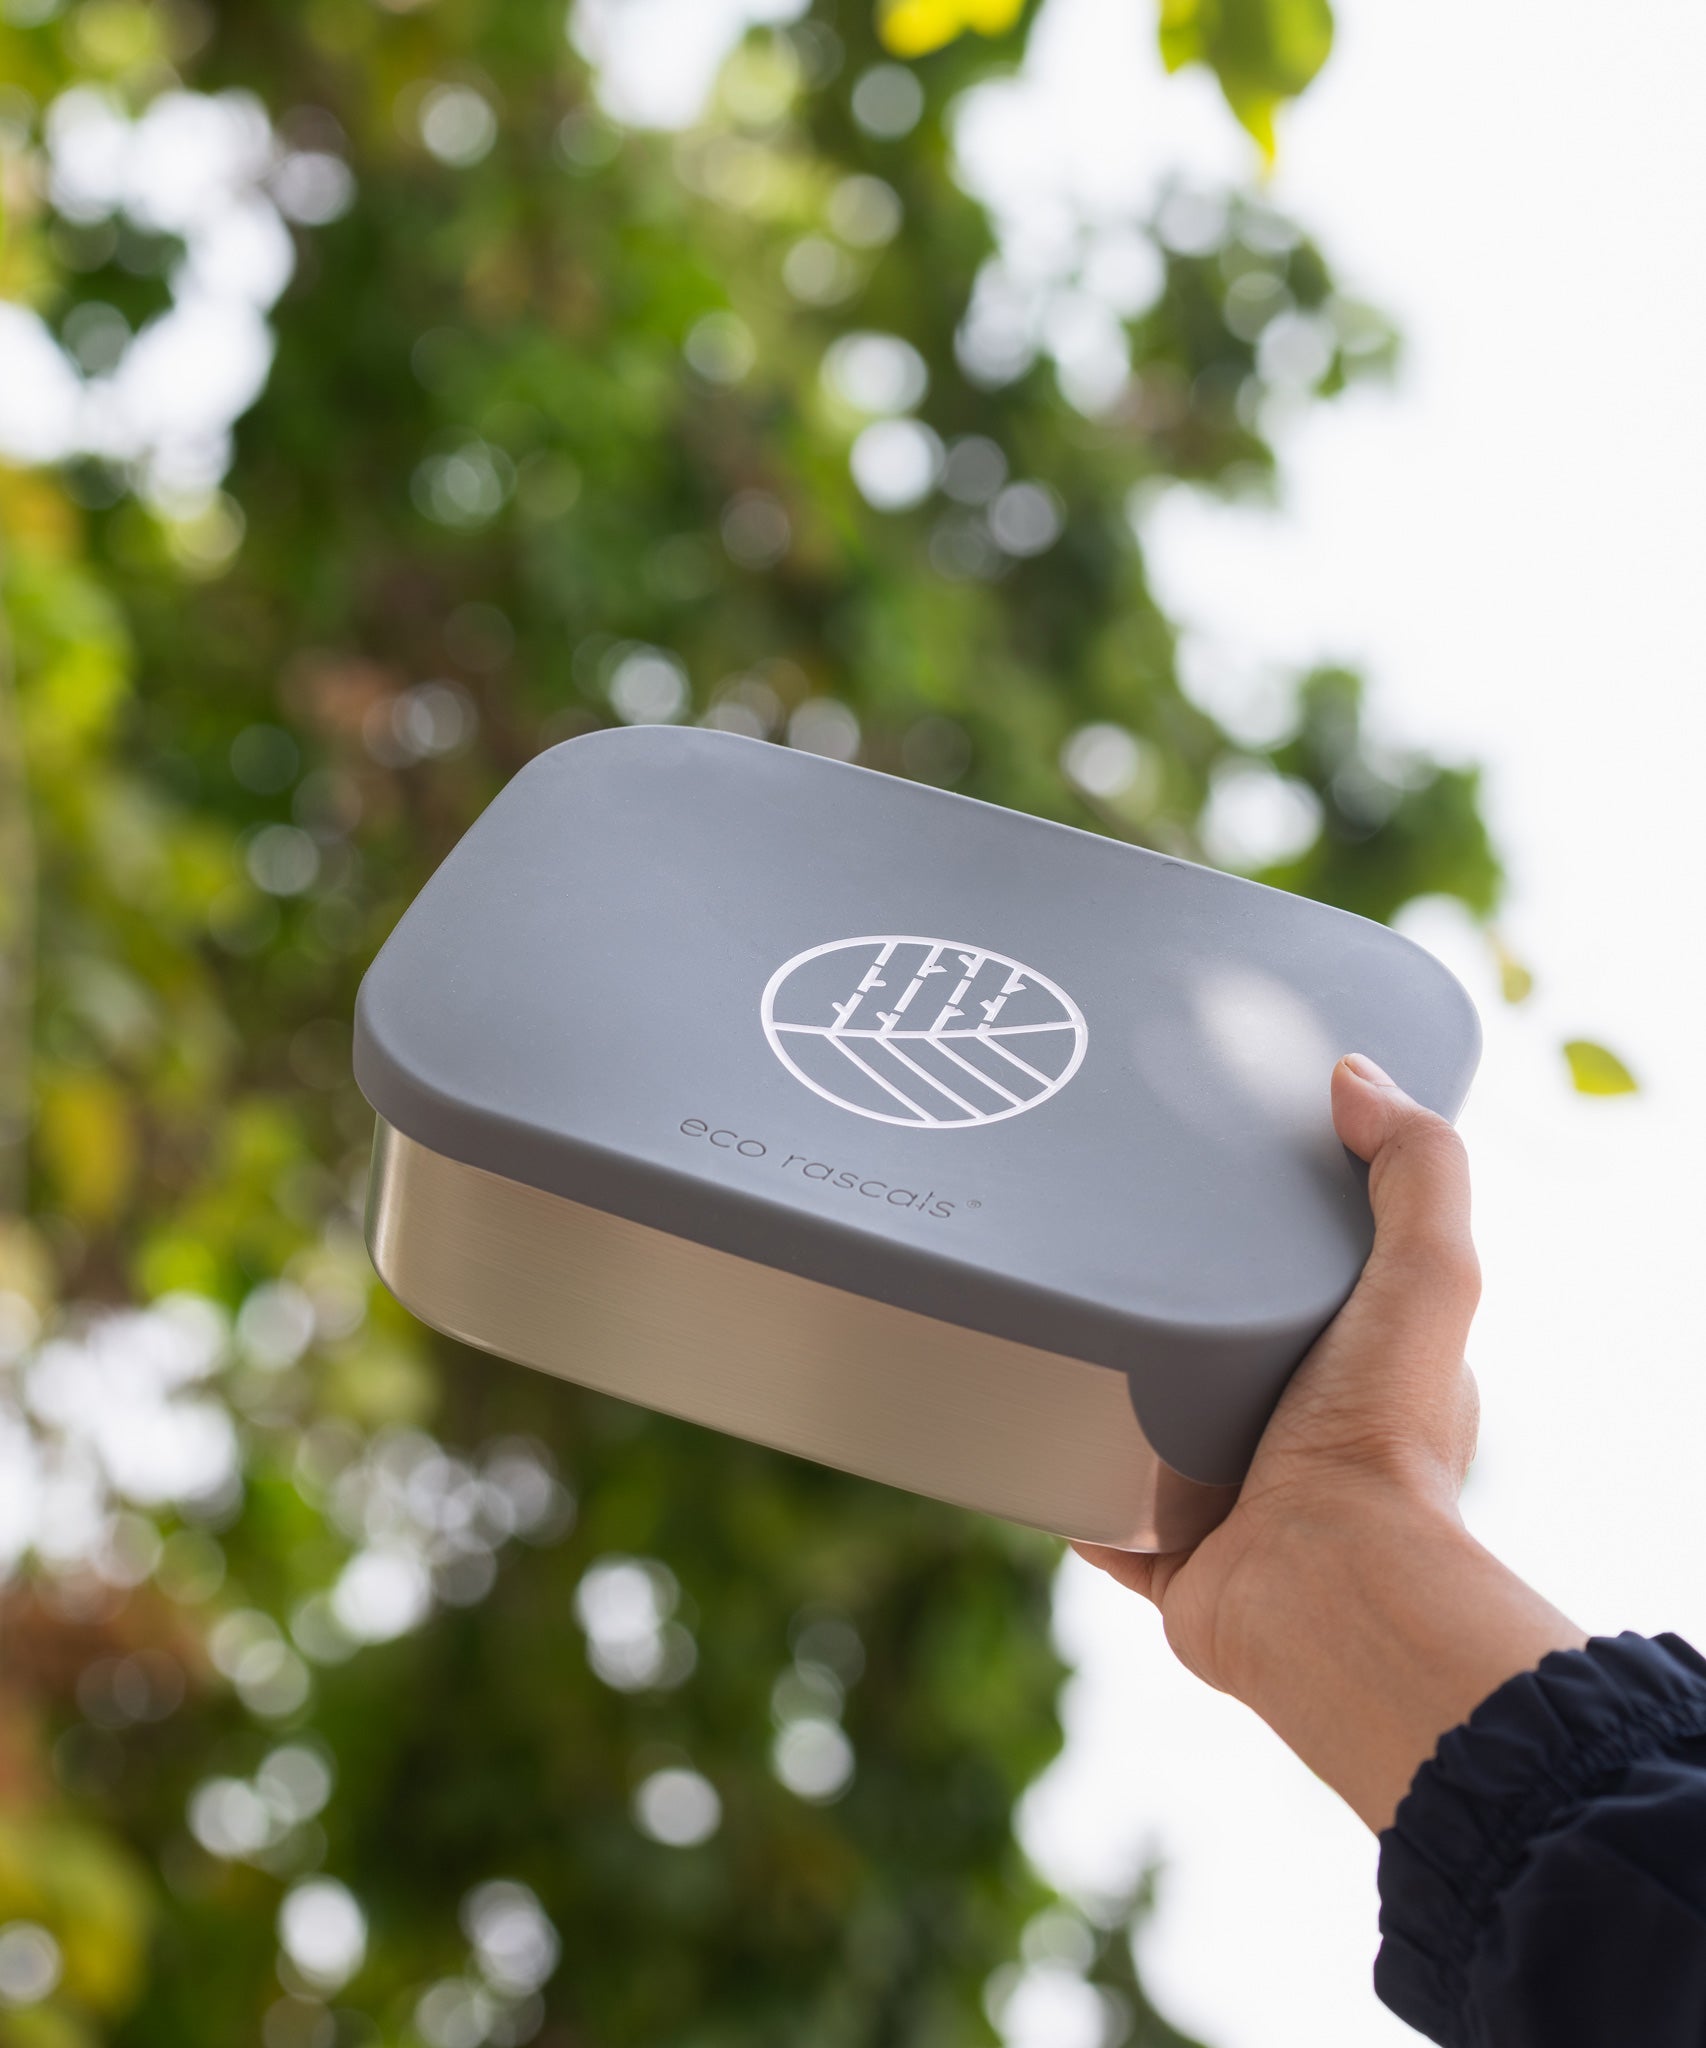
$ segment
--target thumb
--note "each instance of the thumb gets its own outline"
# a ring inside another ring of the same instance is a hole
[[[1337,1133],[1350,1150],[1369,1164],[1369,1194],[1377,1233],[1364,1275],[1344,1315],[1377,1317],[1387,1337],[1411,1340],[1460,1359],[1479,1295],[1480,1275],[1471,1235],[1468,1166],[1462,1142],[1447,1121],[1413,1101],[1374,1061],[1355,1053],[1337,1063],[1332,1076],[1332,1112]]]

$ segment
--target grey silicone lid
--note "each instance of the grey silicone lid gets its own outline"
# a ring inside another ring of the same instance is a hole
[[[1338,1053],[1367,1051],[1423,1103],[1454,1116],[1478,1059],[1479,1025],[1464,990],[1432,956],[1382,925],[1197,866],[883,775],[721,733],[647,727],[593,734],[541,754],[493,802],[410,907],[363,982],[357,1013],[355,1074],[374,1109],[408,1137],[456,1160],[807,1278],[1127,1373],[1140,1423],[1160,1455],[1195,1480],[1236,1480],[1286,1375],[1352,1286],[1371,1241],[1364,1172],[1333,1135],[1327,1085]]]

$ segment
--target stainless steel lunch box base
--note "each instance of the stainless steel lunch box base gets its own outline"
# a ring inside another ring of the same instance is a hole
[[[368,1241],[377,1272],[400,1302],[423,1321],[459,1340],[581,1385],[879,1481],[1089,1542],[1148,1552],[1190,1547],[1225,1517],[1239,1489],[1193,1482],[1161,1461],[1140,1429],[1124,1373],[927,1317],[681,1238],[445,1157],[379,1120],[368,1211]]]

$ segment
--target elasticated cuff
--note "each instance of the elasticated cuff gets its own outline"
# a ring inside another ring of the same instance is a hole
[[[1549,1653],[1536,1669],[1508,1680],[1439,1743],[1380,1839],[1381,1948],[1375,1964],[1375,1988],[1388,2008],[1443,2048],[1464,2048],[1466,1991],[1475,1951],[1497,1896],[1514,1874],[1530,1842],[1603,1781],[1637,1759],[1679,1740],[1706,1735],[1706,1660],[1674,1634],[1650,1639],[1627,1633],[1593,1640],[1583,1649]]]

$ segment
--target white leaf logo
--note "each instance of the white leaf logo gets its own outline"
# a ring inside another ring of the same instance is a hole
[[[812,1092],[857,1115],[918,1128],[960,1128],[1000,1121],[1036,1107],[1060,1091],[1078,1070],[1087,1046],[1087,1026],[1078,1005],[1056,982],[1008,956],[968,944],[914,936],[867,936],[830,942],[798,953],[775,970],[762,994],[761,1019],[768,1042],[784,1066]]]

